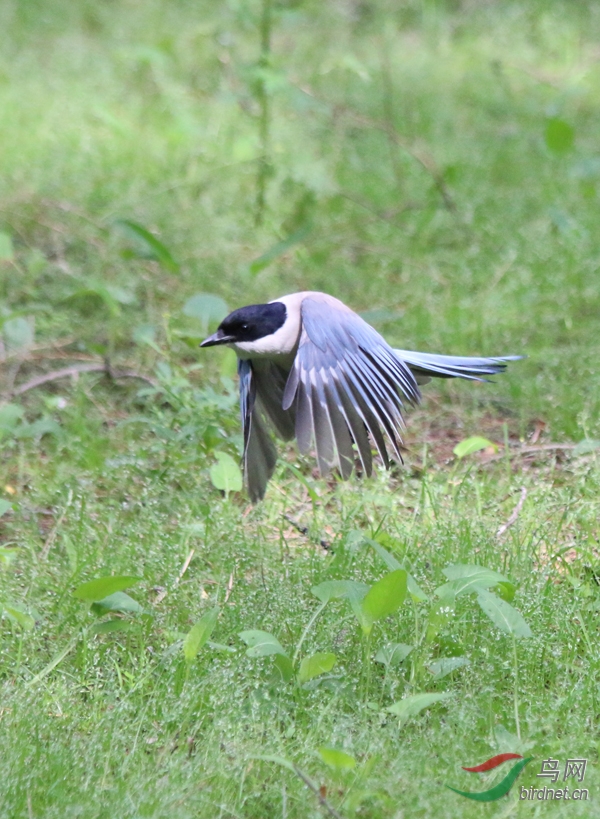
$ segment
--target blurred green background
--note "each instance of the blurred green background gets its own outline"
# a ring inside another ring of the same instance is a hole
[[[264,8],[260,2],[60,2],[4,2],[0,9],[1,64],[0,224],[14,244],[14,260],[2,264],[2,317],[34,315],[38,340],[73,334],[81,346],[104,345],[129,355],[137,325],[178,326],[186,299],[197,292],[217,293],[232,308],[306,288],[330,291],[359,311],[379,309],[375,323],[391,342],[406,348],[472,354],[526,353],[529,357],[510,380],[493,388],[522,418],[543,417],[555,436],[583,437],[582,426],[597,429],[598,218],[600,71],[597,48],[600,10],[591,3],[363,2],[270,2],[270,52],[261,49]],[[117,221],[125,218],[149,230],[169,250],[176,268],[140,259],[148,247],[129,241]],[[82,293],[90,285],[114,287],[115,300]],[[259,270],[251,264],[271,250],[272,260]]]

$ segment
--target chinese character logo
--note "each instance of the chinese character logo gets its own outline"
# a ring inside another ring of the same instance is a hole
[[[589,790],[585,788],[570,788],[565,782],[569,779],[573,779],[577,782],[582,782],[585,776],[587,760],[580,758],[566,759],[562,779],[561,774],[560,760],[549,758],[542,761],[540,771],[536,776],[549,780],[554,786],[557,782],[560,787],[549,787],[545,785],[540,788],[520,786],[519,800],[527,800],[550,801],[559,800],[563,801],[574,800],[586,801],[589,797]]]

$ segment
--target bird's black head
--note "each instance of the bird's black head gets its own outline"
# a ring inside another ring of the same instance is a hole
[[[202,342],[200,346],[204,347],[232,343],[252,342],[274,333],[285,323],[287,312],[285,305],[279,301],[266,304],[250,305],[234,311],[222,321],[216,333]]]

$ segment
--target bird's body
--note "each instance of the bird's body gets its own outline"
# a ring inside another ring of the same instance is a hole
[[[348,479],[355,465],[354,444],[366,475],[372,472],[371,437],[386,466],[390,463],[385,439],[391,446],[392,455],[401,460],[402,399],[415,404],[421,399],[418,384],[428,382],[431,377],[460,377],[475,380],[505,370],[506,361],[520,357],[488,358],[469,358],[420,353],[392,349],[378,332],[338,299],[321,292],[305,291],[282,297],[269,303],[240,308],[225,318],[214,335],[205,340],[201,346],[226,344],[234,349],[238,357],[241,414],[244,432],[244,471],[250,497],[255,502],[263,497],[277,459],[277,453],[265,422],[269,423],[282,440],[297,438],[300,451],[306,453],[315,445],[320,472],[324,475],[336,464],[343,478]]]

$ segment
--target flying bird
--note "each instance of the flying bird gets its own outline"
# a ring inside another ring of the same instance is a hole
[[[402,461],[403,400],[414,405],[421,400],[419,385],[428,382],[431,377],[485,380],[484,376],[504,372],[507,361],[516,360],[522,356],[485,358],[449,356],[392,349],[378,332],[337,298],[321,292],[304,291],[279,298],[266,304],[251,305],[235,310],[222,321],[216,332],[201,343],[201,347],[229,345],[237,354],[244,447],[243,464],[246,485],[252,502],[262,500],[277,460],[277,452],[269,431],[270,426],[284,442],[296,437],[300,452],[307,454],[314,444],[320,473],[326,475],[336,464],[343,479],[349,479],[355,464],[355,446],[364,474],[372,474],[372,450],[370,436],[381,459],[389,467],[388,441],[392,457]]]

